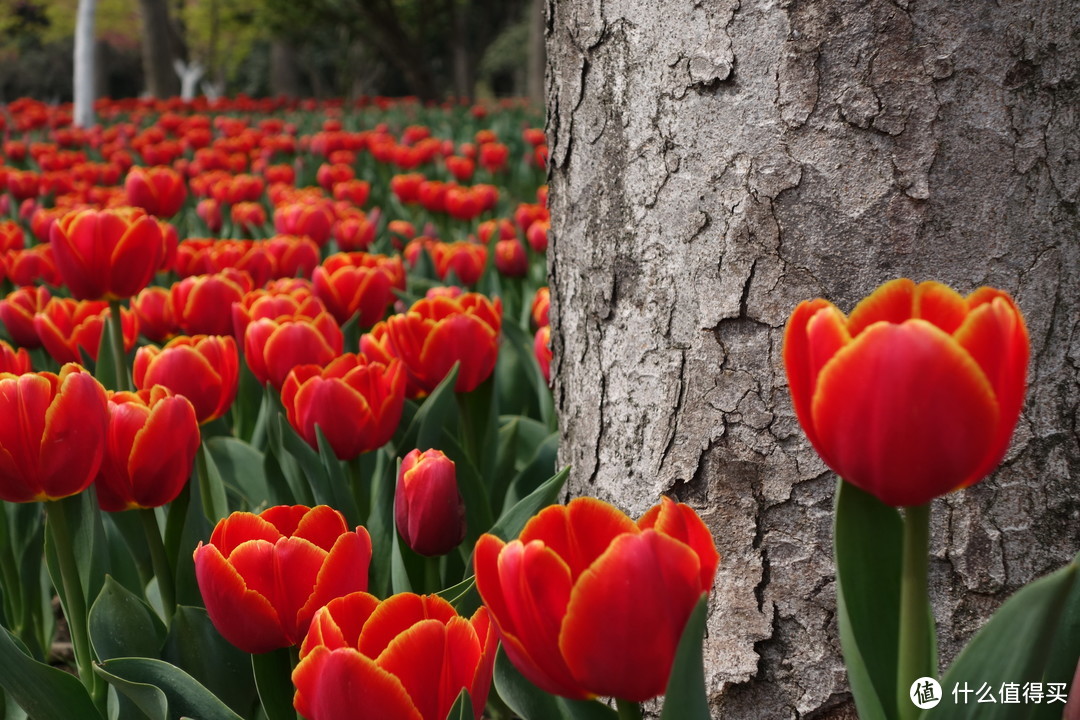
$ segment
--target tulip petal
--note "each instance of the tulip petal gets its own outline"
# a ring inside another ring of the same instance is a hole
[[[711,532],[694,510],[687,505],[676,502],[665,496],[661,500],[661,504],[656,506],[644,515],[638,522],[638,526],[643,530],[651,528],[686,544],[697,554],[701,565],[701,591],[706,592],[711,590],[720,558]]]
[[[235,549],[245,542],[253,540],[264,540],[272,544],[282,537],[282,533],[269,522],[261,516],[245,512],[235,512],[218,523],[213,530],[210,541],[226,557],[230,556]]]
[[[569,567],[539,539],[524,545],[519,539],[505,545],[495,536],[483,535],[478,542],[475,551],[475,564],[477,587],[496,624],[508,656],[517,669],[534,684],[547,692],[577,699],[592,697],[573,678],[558,648],[559,631],[569,598],[572,584]]]
[[[813,401],[813,419],[825,460],[842,477],[893,506],[919,505],[951,490],[979,467],[997,431],[999,412],[991,385],[973,358],[948,335],[924,320],[911,320],[899,326],[881,322],[869,327],[838,353],[821,373]]]
[[[450,604],[438,596],[423,596],[411,593],[402,593],[390,597],[374,612],[358,639],[357,648],[366,655],[375,658],[384,652],[393,639],[417,623],[427,619],[436,620],[444,625],[457,614]]]
[[[899,324],[913,317],[915,283],[907,278],[899,278],[879,286],[871,295],[860,301],[848,316],[848,330],[851,337],[856,337],[872,324],[879,322],[887,322],[893,324]]]
[[[1006,294],[986,288],[991,292],[976,291],[969,299],[973,307],[964,324],[956,331],[954,338],[972,357],[982,369],[993,388],[1001,411],[997,434],[983,462],[962,485],[967,485],[976,482],[995,467],[1004,456],[1024,402],[1030,347],[1027,330],[1022,316],[1011,299]]]
[[[426,720],[416,708],[400,680],[377,665],[375,661],[351,649],[328,650],[319,646],[294,669],[292,677],[297,690],[294,706],[307,720]]]
[[[196,576],[201,595],[211,620],[218,630],[229,642],[248,653],[262,653],[291,644],[284,634],[277,613],[266,598],[247,587],[244,579],[215,546],[199,544],[194,554]]]
[[[301,521],[311,512],[312,508],[302,505],[280,505],[270,507],[257,516],[274,526],[281,536],[289,537],[294,535]],[[347,529],[342,521],[341,532]]]
[[[817,448],[816,432],[813,427],[811,408],[814,389],[821,365],[837,350],[850,339],[849,333],[837,330],[833,333],[837,340],[830,343],[827,348],[816,349],[811,342],[808,331],[811,320],[822,314],[833,322],[819,326],[821,330],[835,326],[837,315],[843,322],[843,315],[830,303],[820,298],[810,301],[804,301],[797,306],[786,326],[783,347],[783,358],[794,410],[799,421],[811,443]]]
[[[310,591],[310,596],[298,613],[301,627],[321,607],[334,598],[361,591],[366,591],[368,586],[368,573],[372,552],[370,537],[364,527],[358,527],[355,533],[346,532],[340,535],[323,562]]]
[[[183,396],[174,396],[157,401],[145,423],[131,443],[128,464],[128,475],[132,483],[132,497],[141,508],[158,507],[174,500],[189,478],[200,443],[200,435],[193,405]],[[134,407],[139,405],[125,403]]]
[[[105,390],[95,378],[84,372],[70,372],[61,376],[61,384],[56,396],[45,414],[45,427],[40,439],[42,489],[46,496],[53,499],[74,495],[89,486],[99,470],[103,456],[108,424],[108,411]]]
[[[378,598],[366,592],[353,592],[334,599],[318,610],[315,614],[308,632],[304,639],[300,652],[301,660],[319,644],[331,650],[345,647],[357,650],[360,635],[369,618],[380,604]]]
[[[559,647],[574,677],[582,686],[597,694],[641,702],[664,693],[678,643],[686,623],[701,594],[699,581],[701,570],[696,553],[684,543],[651,529],[637,535],[623,535],[579,578],[573,589],[559,641]]]
[[[272,546],[264,541],[242,543],[229,557],[229,561],[243,578],[249,588],[265,597],[277,611],[282,628],[292,644],[300,643],[315,609],[309,615],[301,613],[313,592],[320,570],[327,555],[326,551],[301,538],[282,538]]]
[[[534,540],[540,540],[567,565],[574,580],[599,557],[603,554],[614,539],[623,534],[640,532],[639,528],[630,518],[610,504],[591,497],[573,499],[567,506],[552,506],[544,509],[527,523],[520,536],[521,542],[526,544]]]
[[[933,324],[946,333],[951,334],[962,324],[968,312],[968,303],[961,295],[947,285],[933,281],[927,281],[916,286],[913,298],[913,307],[911,317],[923,319]]]
[[[326,505],[319,505],[312,508],[301,516],[293,531],[289,533],[282,533],[306,539],[322,549],[329,551],[344,533],[348,533],[349,529],[342,514],[338,510]],[[363,534],[366,538],[366,529]]]

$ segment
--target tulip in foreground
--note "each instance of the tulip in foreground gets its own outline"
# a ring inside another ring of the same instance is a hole
[[[56,265],[61,277],[75,298],[91,300],[128,298],[147,286],[161,264],[164,248],[161,228],[153,218],[137,208],[121,208],[113,210],[82,210],[67,214],[51,227],[50,241]]]
[[[395,493],[395,522],[399,533],[413,551],[426,556],[444,555],[459,545],[465,537],[466,527],[464,503],[457,484],[455,463],[441,451],[433,449],[422,452],[417,448],[407,454],[401,463]]]
[[[395,595],[382,602],[364,591],[333,600],[317,613],[301,649],[301,660],[292,675],[296,690],[294,708],[309,720],[444,720],[463,688],[469,692],[476,720],[481,717],[490,688],[496,645],[496,636],[487,609],[481,608],[469,619],[458,616],[450,604],[438,596],[421,596],[410,593]]]
[[[525,677],[546,692],[577,699],[608,696],[639,703],[664,693],[680,638],[697,601],[711,589],[719,558],[709,530],[691,508],[665,498],[636,523],[611,505],[593,498],[577,498],[565,506],[549,506],[528,522],[517,540],[506,543],[494,535],[484,534],[475,547],[476,586],[496,625],[508,658]]]
[[[257,515],[239,511],[218,522],[208,544],[200,543],[194,553],[196,578],[210,619],[224,638],[247,653],[260,653],[301,643],[317,610],[335,598],[366,589],[372,549],[370,538],[363,526],[350,532],[341,513],[327,506],[296,506],[275,506]]]
[[[136,353],[133,368],[133,379],[138,390],[148,389],[155,385],[163,385],[176,394],[185,396],[193,405],[200,424],[205,424],[223,415],[233,403],[237,392],[239,375],[239,359],[236,344],[231,336],[198,336],[178,336],[161,348],[151,345],[141,347]]]
[[[94,479],[102,462],[108,419],[106,391],[95,378],[77,364],[67,364],[56,374],[46,372],[18,375],[0,373],[0,436],[0,500],[11,502],[26,502],[61,499],[82,492]]]
[[[191,473],[200,441],[199,425],[192,404],[183,396],[175,395],[163,386],[157,385],[144,391],[112,393],[109,399],[109,421],[104,458],[96,484],[99,505],[103,510],[115,512],[138,508],[158,507],[173,501],[184,487]]]
[[[791,316],[785,333],[784,360],[795,412],[810,441],[826,463],[845,480],[892,506],[917,506],[945,493],[974,484],[998,466],[1005,453],[1024,400],[1029,344],[1024,320],[1011,296],[986,286],[964,297],[941,283],[900,279],[885,284],[857,305],[848,318],[825,299],[802,302]]]

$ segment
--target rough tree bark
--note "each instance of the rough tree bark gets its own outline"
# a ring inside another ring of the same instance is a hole
[[[799,300],[823,295],[846,310],[881,283],[898,276],[941,280],[966,293],[985,283],[1011,291],[1027,316],[1033,349],[1027,405],[1005,465],[982,485],[934,502],[931,583],[945,664],[1013,589],[1065,563],[1080,547],[1080,385],[1080,218],[1080,35],[1074,0],[1042,0],[958,3],[947,0],[706,0],[669,4],[648,0],[547,0],[548,81],[555,390],[573,493],[599,495],[637,514],[668,492],[698,507],[713,530],[723,558],[712,603],[707,644],[708,678],[714,706],[726,719],[852,717],[835,622],[831,529],[834,477],[812,451],[794,418],[779,357],[784,323]]]

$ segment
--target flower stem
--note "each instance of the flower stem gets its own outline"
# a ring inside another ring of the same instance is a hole
[[[912,720],[918,717],[921,711],[914,703],[909,693],[912,683],[921,677],[934,676],[931,646],[932,630],[928,625],[930,614],[928,595],[928,569],[930,505],[907,507],[904,514],[903,549],[899,629],[899,646],[897,700],[900,720]]]
[[[166,626],[170,625],[176,607],[174,582],[173,575],[159,528],[155,510],[151,508],[140,508],[138,512],[143,526],[160,595],[164,612],[164,618]]]
[[[131,389],[131,383],[128,373],[121,316],[121,304],[119,300],[111,299],[109,303],[110,310],[108,331],[112,340],[115,366],[116,391],[127,391]]]
[[[616,706],[619,720],[642,720],[643,716],[641,708],[639,703],[634,702],[621,699],[616,699]]]
[[[93,660],[89,638],[87,605],[73,549],[73,541],[64,505],[68,500],[44,502],[48,528],[59,566],[63,591],[63,610],[70,632],[79,678],[97,705],[102,707],[105,696],[103,683],[93,671]]]

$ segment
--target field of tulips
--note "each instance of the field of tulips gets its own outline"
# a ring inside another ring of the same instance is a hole
[[[698,714],[702,718],[701,651],[704,605],[719,560],[710,534],[690,508],[665,500],[637,522],[593,498],[556,506],[567,473],[556,471],[557,434],[549,382],[545,145],[539,113],[518,103],[426,107],[409,100],[368,99],[356,104],[237,100],[209,104],[99,101],[100,126],[76,130],[65,109],[23,99],[0,109],[0,204],[0,518],[0,680],[5,718],[380,718],[595,718],[640,716],[638,703],[662,694],[690,619],[679,662],[696,671]],[[651,599],[628,597],[626,586],[668,588]],[[650,642],[630,642],[648,626],[655,628]],[[672,707],[673,717],[695,717],[687,707]]]

